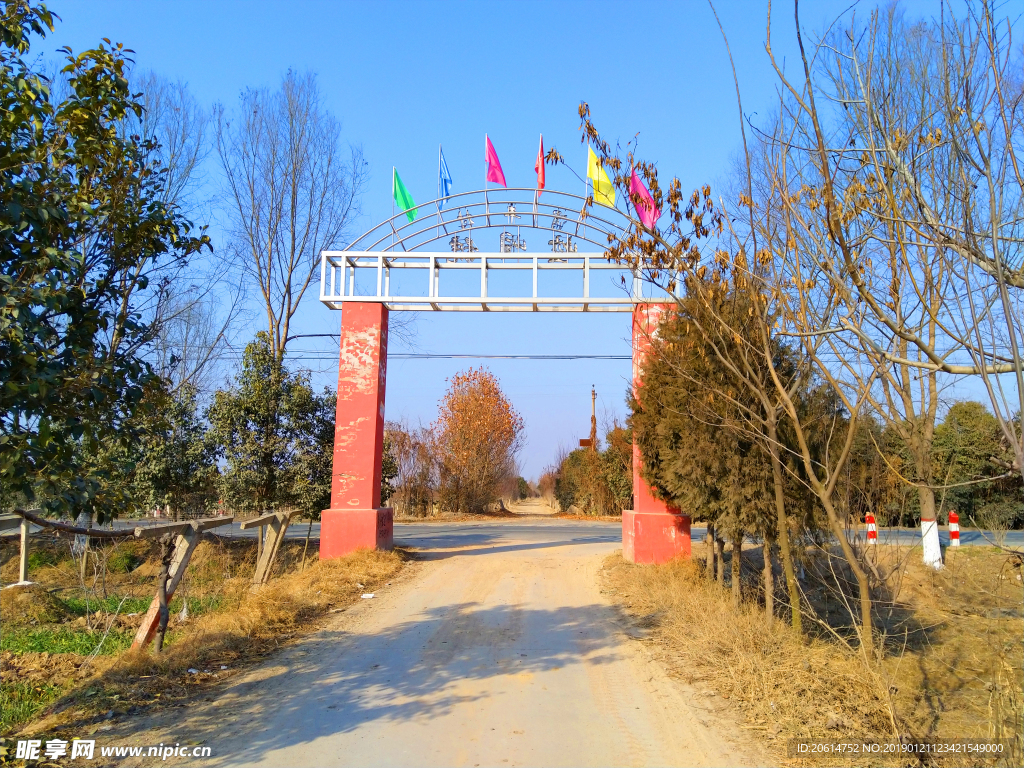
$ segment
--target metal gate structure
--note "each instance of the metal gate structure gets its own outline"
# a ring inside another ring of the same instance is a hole
[[[549,190],[502,188],[451,195],[398,213],[362,235],[343,251],[322,251],[320,301],[342,312],[331,508],[322,512],[320,558],[339,557],[361,547],[390,548],[393,542],[393,510],[379,506],[383,442],[389,310],[513,312],[627,312],[632,314],[634,387],[638,386],[642,363],[659,320],[672,301],[668,295],[643,297],[644,280],[623,265],[610,262],[603,256],[610,236],[625,236],[634,222],[617,209],[596,205],[586,197]],[[654,498],[640,474],[639,449],[633,444],[633,510],[623,511],[623,553],[632,562],[659,562],[690,553],[690,517]]]

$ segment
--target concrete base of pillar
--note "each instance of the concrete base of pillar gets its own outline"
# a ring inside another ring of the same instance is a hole
[[[388,550],[393,548],[393,508],[379,508],[355,510],[323,510],[321,520],[320,559],[329,559],[341,557],[361,548]]]
[[[653,564],[664,563],[676,557],[689,557],[691,553],[690,516],[665,512],[637,512],[633,510],[624,510],[622,516],[623,557],[629,562],[640,564]]]

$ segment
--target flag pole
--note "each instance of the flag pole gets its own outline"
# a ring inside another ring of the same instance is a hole
[[[588,192],[590,185],[589,172],[584,177],[585,190],[584,191],[584,210],[586,205],[586,200],[588,196]],[[587,146],[588,148],[587,167],[589,171],[589,155],[591,151],[590,143],[588,138]],[[587,236],[586,219],[584,216],[584,240]]]
[[[441,215],[440,199],[441,179],[441,145],[439,142],[438,175],[438,182],[437,187],[438,191],[437,196],[438,223],[435,228],[435,238],[439,238],[439,226]]]
[[[392,219],[391,223],[392,235],[392,251],[394,251],[395,241],[395,229],[393,220],[395,213],[395,190],[396,168],[397,167],[393,166],[392,185]]]

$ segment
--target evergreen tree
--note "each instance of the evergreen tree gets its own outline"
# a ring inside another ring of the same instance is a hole
[[[1021,477],[1015,474],[1008,477],[1005,465],[1012,460],[1012,454],[1007,445],[997,420],[980,402],[956,402],[950,409],[942,423],[936,427],[934,444],[935,478],[943,487],[936,494],[945,515],[951,510],[957,511],[965,522],[973,518],[983,525],[1001,528],[1020,527],[1024,522],[1024,501]]]
[[[333,446],[335,397],[328,389],[318,396],[309,384],[307,374],[289,372],[273,353],[269,335],[261,330],[245,350],[241,369],[236,376],[232,388],[217,392],[207,413],[211,444],[225,463],[219,481],[222,497],[234,511],[260,511],[277,507],[296,507],[313,516],[329,505]]]
[[[217,501],[216,490],[217,473],[214,455],[206,435],[206,426],[198,410],[198,392],[194,386],[186,385],[171,394],[160,388],[153,396],[156,402],[147,415],[141,439],[134,448],[133,492],[138,504],[147,508],[161,507],[170,510],[174,517],[199,517],[213,510]]]
[[[137,436],[132,428],[147,391],[158,383],[144,357],[157,329],[140,314],[143,300],[159,296],[160,284],[152,280],[154,264],[187,260],[210,241],[191,235],[191,224],[163,196],[164,170],[152,161],[155,142],[142,136],[118,136],[118,126],[126,115],[143,111],[126,80],[127,54],[120,44],[68,55],[63,71],[68,93],[61,101],[52,97],[47,79],[32,67],[31,38],[52,32],[54,16],[46,7],[21,0],[7,0],[0,23],[0,261],[0,479],[5,499],[38,503],[51,513],[88,512],[105,521],[129,502],[109,479],[126,468],[111,467],[98,458],[115,443],[129,445]]]

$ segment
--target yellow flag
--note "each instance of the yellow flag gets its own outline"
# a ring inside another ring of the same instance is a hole
[[[592,148],[588,147],[588,155],[587,178],[591,179],[593,184],[593,195],[595,203],[611,207],[615,206],[615,189],[606,171],[599,165],[597,157]]]

